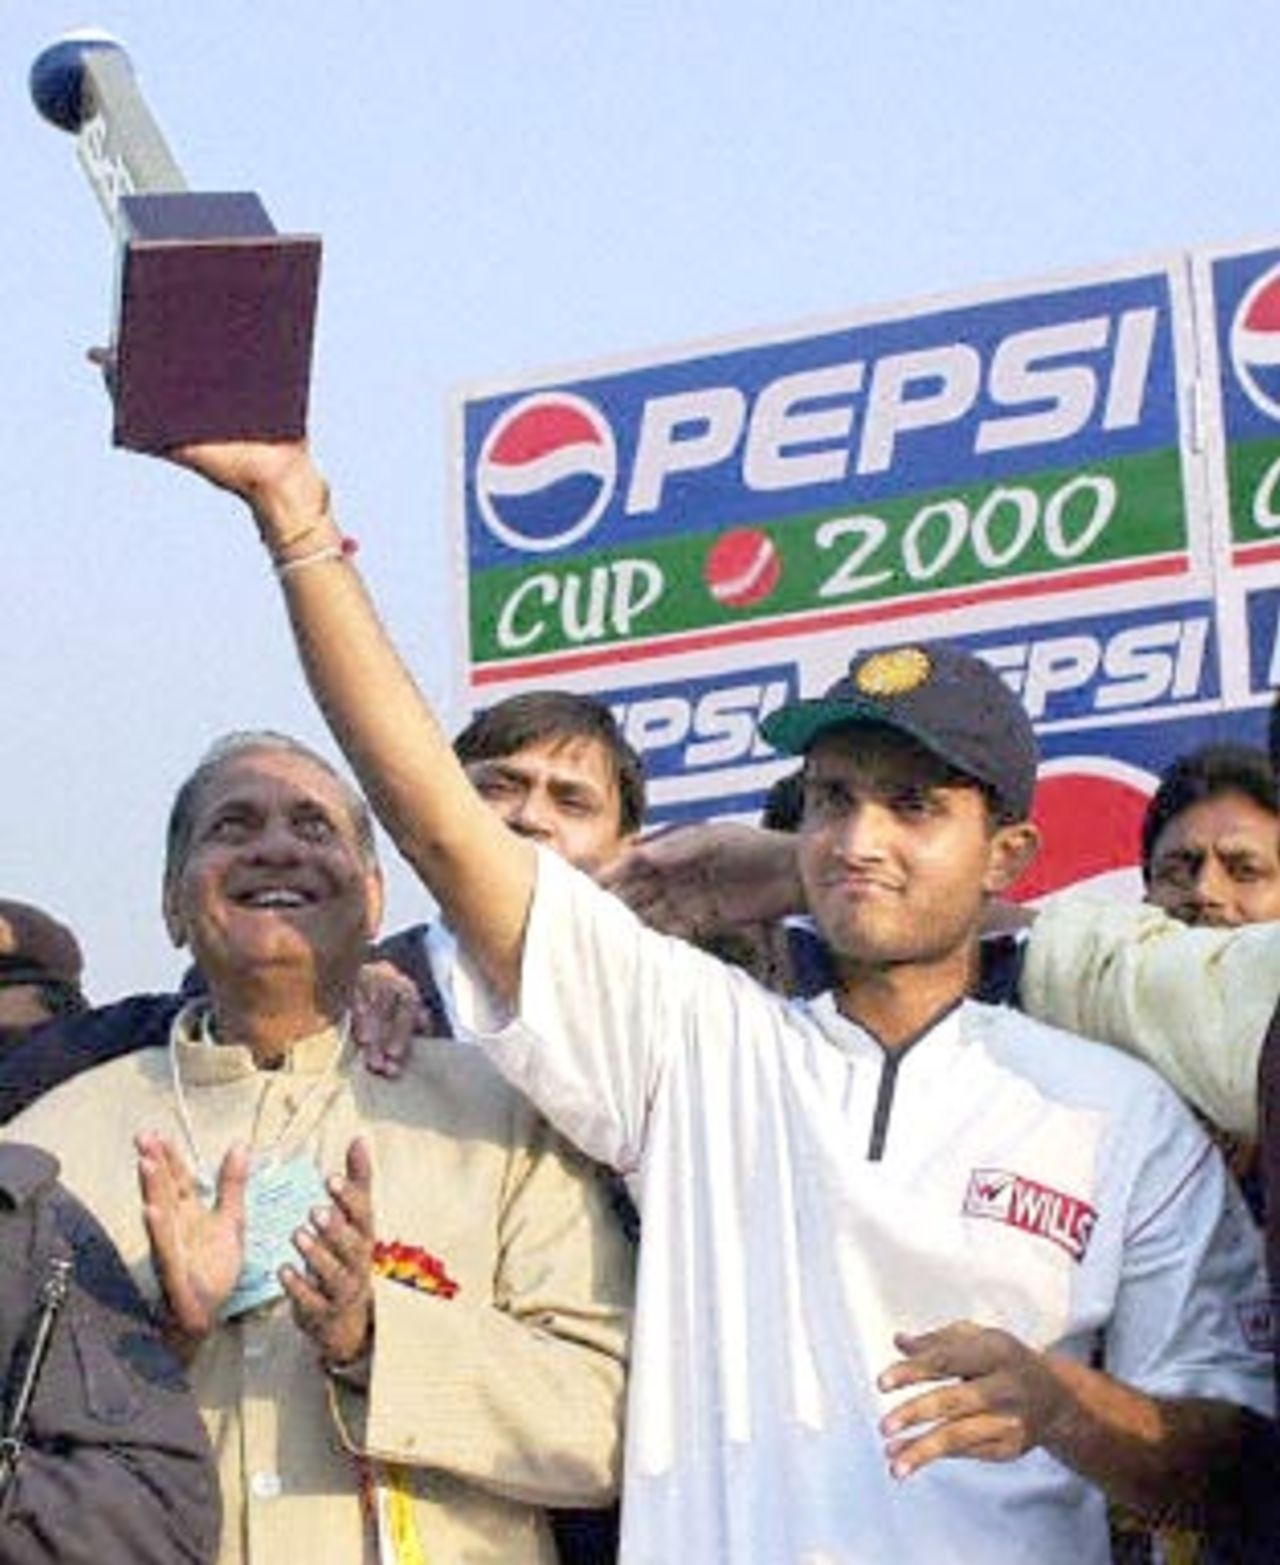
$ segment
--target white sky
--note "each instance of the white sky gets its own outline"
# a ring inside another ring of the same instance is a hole
[[[298,675],[274,585],[236,505],[158,464],[111,449],[107,401],[81,354],[107,330],[112,252],[66,136],[37,119],[25,85],[31,59],[61,31],[93,23],[120,37],[190,183],[200,189],[257,189],[280,229],[322,233],[325,253],[311,433],[380,604],[431,696],[452,699],[449,629],[458,613],[446,530],[447,394],[456,385],[986,283],[1022,279],[1182,248],[1280,235],[1279,7],[1261,0],[1039,0],[736,0],[561,0],[561,4],[338,4],[331,0],[100,1],[93,12],[55,0],[0,0],[0,162],[7,234],[0,256],[6,337],[0,396],[3,765],[0,769],[0,891],[50,906],[81,933],[96,999],[172,984],[181,965],[161,932],[156,890],[164,816],[174,789],[211,737],[231,727],[280,726],[332,751]],[[390,923],[423,916],[422,894],[394,869]]]

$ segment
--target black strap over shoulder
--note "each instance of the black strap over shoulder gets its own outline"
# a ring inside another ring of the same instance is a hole
[[[5,1392],[3,1428],[0,1432],[0,1503],[15,1477],[25,1444],[31,1409],[49,1353],[59,1317],[69,1297],[73,1267],[71,1260],[57,1256],[49,1258],[48,1267],[39,1289],[37,1310],[24,1334],[21,1349],[10,1366]]]

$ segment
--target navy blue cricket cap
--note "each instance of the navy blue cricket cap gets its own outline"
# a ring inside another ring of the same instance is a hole
[[[780,752],[803,755],[819,737],[849,726],[880,725],[908,736],[964,776],[985,787],[1011,819],[1021,821],[1030,815],[1039,757],[1033,726],[1019,699],[990,665],[965,649],[941,643],[925,643],[858,654],[845,674],[819,698],[794,701],[770,714],[761,724],[762,736]]]

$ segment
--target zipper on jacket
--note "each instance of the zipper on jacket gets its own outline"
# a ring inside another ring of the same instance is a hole
[[[882,1067],[878,1088],[867,1155],[870,1162],[882,1160],[899,1068],[906,1048],[893,1051],[884,1050]]]
[[[934,1030],[948,1014],[964,1003],[964,995],[947,1004],[914,1036],[896,1048],[891,1049],[879,1043],[882,1054],[882,1064],[867,1154],[868,1161],[879,1161],[883,1159],[900,1066],[907,1053]]]

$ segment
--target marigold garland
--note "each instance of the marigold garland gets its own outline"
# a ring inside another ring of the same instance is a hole
[[[450,1299],[458,1292],[458,1283],[449,1276],[443,1262],[422,1248],[399,1241],[379,1242],[374,1245],[373,1266],[375,1274],[419,1291]]]

